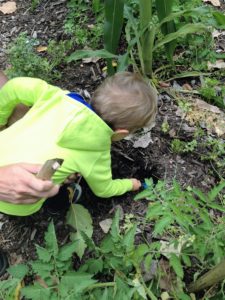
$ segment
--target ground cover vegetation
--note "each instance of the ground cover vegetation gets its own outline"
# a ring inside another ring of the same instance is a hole
[[[101,79],[121,70],[131,70],[142,74],[159,92],[159,116],[153,136],[158,148],[166,150],[157,154],[146,146],[139,145],[140,153],[132,141],[126,141],[114,148],[116,159],[123,158],[126,163],[118,164],[122,169],[118,175],[140,172],[146,188],[135,196],[129,195],[130,210],[117,203],[105,218],[104,209],[100,219],[96,217],[100,212],[85,204],[92,195],[84,193],[82,204],[72,204],[68,212],[58,218],[64,218],[63,226],[67,228],[67,238],[58,236],[58,219],[46,220],[41,240],[36,241],[36,254],[14,264],[8,270],[8,274],[0,283],[0,299],[91,299],[106,300],[177,299],[181,300],[210,299],[220,300],[225,299],[224,285],[225,281],[224,263],[225,255],[225,193],[225,168],[224,79],[224,67],[222,61],[225,57],[222,38],[225,24],[223,6],[214,7],[212,1],[154,0],[124,0],[91,1],[69,0],[60,2],[66,13],[61,25],[62,33],[59,39],[42,40],[26,31],[22,31],[8,43],[5,53],[8,60],[7,72],[10,77],[21,76],[34,76],[55,83],[63,79],[63,70],[73,66],[77,72],[87,64],[91,64],[92,81],[97,77],[93,67],[100,69]],[[151,177],[146,166],[153,164],[155,159],[162,161],[166,151],[170,155],[165,168]],[[31,0],[26,8],[34,15],[45,5],[51,5],[43,0]],[[99,239],[96,233],[96,219],[101,221],[102,232]],[[195,171],[186,165],[195,162]],[[150,136],[142,132],[140,136],[151,140]],[[140,163],[140,169],[136,168],[135,164]],[[201,177],[205,171],[208,177]]]

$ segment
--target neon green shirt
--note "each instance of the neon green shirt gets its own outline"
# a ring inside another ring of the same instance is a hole
[[[61,168],[57,171],[53,177],[54,183],[61,183],[71,174],[78,171],[84,178],[92,190],[97,196],[105,198],[122,194],[132,189],[132,183],[130,179],[112,179],[111,166],[111,156],[110,154],[112,130],[99,116],[83,104],[67,96],[68,91],[65,91],[59,88],[48,84],[40,79],[28,78],[17,78],[9,81],[0,91],[0,125],[6,124],[8,118],[17,104],[22,103],[28,106],[32,106],[28,113],[21,119],[8,128],[0,132],[0,166],[22,162],[43,164],[46,160],[54,158],[63,158],[64,162]],[[0,200],[0,212],[9,214],[22,216],[32,214],[40,209],[45,199],[41,199],[36,204],[11,204]]]

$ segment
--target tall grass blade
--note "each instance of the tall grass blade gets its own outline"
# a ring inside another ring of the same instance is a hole
[[[171,14],[173,5],[174,4],[174,0],[158,0],[155,2],[156,6],[157,14],[160,22]],[[167,35],[176,31],[175,24],[173,20],[172,20],[162,24],[161,28],[161,32],[162,32],[164,36],[168,36]],[[172,64],[173,62],[173,56],[176,46],[176,40],[172,40],[167,44],[165,44],[165,47],[168,59]]]
[[[122,29],[123,23],[123,22],[124,0],[105,0],[105,13],[104,34],[104,47],[107,51],[112,53],[115,54],[117,49]],[[112,65],[112,59],[107,59],[108,72],[111,76],[114,72]]]

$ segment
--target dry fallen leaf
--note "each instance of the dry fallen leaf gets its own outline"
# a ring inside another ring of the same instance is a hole
[[[220,137],[224,137],[225,135],[225,116],[224,112],[217,107],[213,105],[209,104],[204,101],[196,98],[191,107],[191,110],[186,113],[185,118],[190,124],[190,125],[194,125],[198,123],[210,133],[215,133]]]
[[[99,223],[99,224],[104,233],[108,233],[109,229],[110,230],[112,223],[112,219],[106,219],[102,221]]]
[[[218,0],[203,0],[203,2],[208,2],[206,3],[210,2],[213,6],[220,7],[220,1]]]
[[[213,64],[209,62],[207,63],[208,67],[209,70],[214,69],[224,69],[225,67],[225,62],[222,60],[218,60],[214,63]]]
[[[4,14],[10,14],[15,12],[17,8],[16,6],[16,2],[12,1],[9,1],[5,3],[0,6],[0,11]]]
[[[38,46],[36,50],[38,51],[36,52],[45,52],[47,50],[47,46]]]

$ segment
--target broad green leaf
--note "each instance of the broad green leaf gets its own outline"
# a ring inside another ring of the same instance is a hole
[[[138,278],[136,278],[132,281],[134,288],[135,286],[136,290],[138,293],[142,298],[147,300],[147,297],[144,287],[140,282]]]
[[[157,221],[154,227],[154,232],[153,230],[154,236],[155,236],[159,234],[162,234],[165,229],[168,228],[171,223],[175,221],[174,220],[172,216],[164,216],[158,221]]]
[[[110,233],[114,241],[118,241],[120,238],[120,230],[119,225],[120,215],[120,211],[121,210],[117,209],[116,213],[113,219],[113,221],[111,227]]]
[[[218,24],[218,25],[222,26],[220,25],[224,26],[225,24],[225,15],[221,12],[215,11],[212,13],[214,17]]]
[[[135,201],[143,199],[154,200],[155,200],[155,196],[153,192],[154,191],[149,188],[146,189],[137,194],[134,198]]]
[[[92,250],[96,252],[97,254],[99,249],[95,244],[93,240],[83,231],[81,231],[81,234],[88,248],[88,250]]]
[[[7,269],[8,273],[13,276],[13,277],[17,279],[22,280],[27,274],[29,270],[28,266],[27,265],[20,264],[12,266]]]
[[[79,241],[77,240],[74,241],[61,247],[59,251],[59,253],[57,259],[63,262],[68,261],[70,258],[71,260],[72,255],[75,251],[78,245]]]
[[[86,263],[88,266],[88,271],[93,274],[98,274],[96,273],[102,272],[103,268],[103,260],[100,258],[93,259],[95,258],[91,259],[89,259]]]
[[[4,280],[0,281],[0,299],[3,300],[14,300],[15,298],[14,293],[16,288],[20,282],[21,281],[20,279],[12,278],[8,280]]]
[[[101,243],[100,250],[101,248],[101,252],[106,253],[114,252],[115,248],[115,244],[111,235],[107,235],[103,240]]]
[[[70,225],[72,228],[76,230],[76,233],[71,233],[71,239],[74,241],[78,241],[78,244],[75,250],[75,251],[80,258],[83,256],[86,245],[84,240],[81,234],[81,231],[85,232],[85,234],[89,237],[91,237],[93,233],[93,229],[92,220],[91,216],[86,208],[79,204],[72,204],[67,214],[66,219],[66,223]]]
[[[182,254],[181,257],[186,266],[191,267],[192,264],[190,259],[188,255],[184,254]]]
[[[38,257],[41,261],[45,262],[49,262],[51,259],[52,254],[45,248],[42,247],[38,245],[36,245],[36,249]]]
[[[51,291],[50,289],[45,288],[41,286],[37,283],[33,283],[35,284],[31,286],[27,286],[23,288],[22,288],[21,292],[23,296],[27,299],[36,300],[50,299]]]
[[[135,290],[134,288],[132,289],[123,279],[116,275],[115,278],[116,285],[115,292],[115,296],[112,298],[115,300],[131,300],[134,298],[132,297]]]
[[[138,264],[143,260],[145,255],[149,252],[149,246],[148,248],[147,244],[139,244],[135,250],[133,254],[133,258]]]
[[[156,4],[156,9],[158,16],[160,22],[165,18],[171,14],[173,5],[174,4],[174,0],[158,0],[154,3]],[[164,35],[165,36],[176,31],[174,20],[171,20],[161,25],[161,30]],[[173,61],[173,57],[174,51],[176,47],[176,40],[173,40],[166,44],[165,43],[165,47],[168,58],[171,63]]]
[[[121,242],[125,247],[127,252],[128,251],[132,251],[134,247],[134,241],[137,228],[137,227],[136,223],[132,228],[130,228],[126,234],[124,236]]]
[[[181,27],[180,29],[173,33],[168,34],[168,35],[161,39],[155,44],[154,51],[158,48],[178,38],[186,36],[188,34],[198,33],[198,34],[202,32],[207,31],[207,27],[201,23],[198,23],[194,24],[187,24]]]
[[[121,34],[123,23],[123,22],[124,0],[105,0],[105,6],[104,4],[105,12],[104,32],[103,36],[104,42],[104,48],[108,51],[114,54],[115,54],[117,49]],[[112,75],[113,73],[114,75],[114,70],[112,66],[112,60],[110,57],[107,61],[107,66],[108,74]]]
[[[105,0],[105,14],[104,35],[104,46],[106,50],[110,52],[115,54],[116,52],[122,29],[123,22],[123,18],[124,0]]]
[[[162,209],[163,207],[161,203],[157,203],[157,202],[153,204],[148,206],[148,208],[147,212],[146,217],[148,220],[155,219],[159,216],[163,215],[164,213],[163,209]]]
[[[73,272],[68,272],[68,273],[63,276],[62,275],[61,281],[58,287],[59,287],[60,294],[61,298],[59,299],[67,299],[68,294],[72,294],[73,292],[73,298],[70,299],[78,299],[77,295],[78,295],[92,284],[96,283],[96,280],[92,279],[93,275],[85,273]]]
[[[169,259],[169,262],[172,267],[174,270],[177,276],[181,278],[182,279],[184,275],[183,271],[183,267],[182,266],[179,258],[173,253],[172,253]]]
[[[36,261],[30,263],[32,268],[33,272],[39,275],[44,279],[50,277],[51,272],[54,270],[54,266],[53,264],[49,264],[43,263]]]
[[[129,63],[129,54],[128,52],[123,55],[121,55],[118,57],[118,61],[117,72],[121,72],[127,70]]]
[[[66,60],[68,62],[79,60],[85,58],[95,57],[102,58],[117,58],[118,56],[114,54],[113,54],[108,51],[104,49],[100,49],[102,50],[78,50],[71,54]]]
[[[46,247],[49,251],[50,252],[52,253],[54,257],[56,257],[58,253],[58,246],[57,239],[56,235],[53,221],[51,221],[48,227],[48,229],[46,233],[45,232],[45,237]]]

